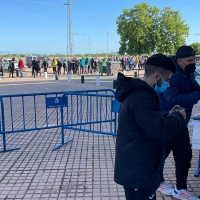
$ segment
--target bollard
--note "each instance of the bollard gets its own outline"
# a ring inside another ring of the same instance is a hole
[[[134,72],[134,77],[137,78],[137,71]]]
[[[58,80],[58,75],[59,74],[55,73],[55,80]]]
[[[81,79],[81,83],[84,83],[84,76],[82,74]]]
[[[116,89],[116,86],[117,80],[113,80],[113,89]]]
[[[47,79],[48,77],[47,76],[47,72],[44,72],[44,78]]]
[[[16,77],[19,77],[19,72],[20,71],[16,70]]]
[[[68,74],[68,82],[71,82],[71,76],[72,75]]]
[[[96,86],[100,86],[100,77],[96,77]]]
[[[36,71],[34,69],[34,79],[36,76]]]

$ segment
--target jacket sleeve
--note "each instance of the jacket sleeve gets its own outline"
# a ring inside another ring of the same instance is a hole
[[[167,117],[164,117],[162,112],[160,110],[158,103],[155,99],[150,96],[150,97],[141,96],[139,101],[133,105],[133,103],[131,107],[129,110],[130,114],[133,110],[134,116],[133,116],[138,125],[145,133],[147,137],[163,141],[166,141],[170,139],[176,134],[183,123],[184,119],[180,112],[174,112],[171,114],[167,115]]]
[[[200,101],[200,90],[195,91],[188,93],[184,93],[180,94],[179,89],[179,81],[176,76],[172,76],[169,83],[170,87],[168,88],[167,89],[163,94],[167,102],[171,104],[172,106],[177,105],[181,105],[183,107],[192,106],[198,102],[199,99]]]

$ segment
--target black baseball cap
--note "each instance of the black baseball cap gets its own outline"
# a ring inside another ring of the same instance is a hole
[[[183,46],[179,47],[176,53],[176,59],[180,58],[184,58],[196,55],[196,53],[194,49],[190,46]]]

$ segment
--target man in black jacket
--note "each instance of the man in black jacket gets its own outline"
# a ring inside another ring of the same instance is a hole
[[[143,80],[130,78],[125,77],[122,73],[118,73],[117,83],[116,98],[121,104],[118,121],[118,127],[116,143],[116,148],[115,171],[114,178],[117,183],[124,186],[126,198],[128,200],[143,200],[156,199],[155,191],[159,186],[161,181],[165,158],[165,142],[171,138],[177,133],[185,118],[185,109],[178,110],[179,105],[174,106],[170,111],[169,114],[163,115],[159,107],[159,100],[156,91],[159,88],[167,88],[170,77],[176,71],[176,67],[170,58],[162,54],[155,54],[147,60],[145,68],[145,74]]]
[[[44,60],[42,64],[43,68],[44,68],[44,72],[47,72],[48,67],[48,63],[45,57]]]
[[[194,73],[196,68],[195,65],[196,51],[190,46],[182,46],[178,48],[175,57],[170,57],[176,65],[176,74],[174,74],[170,80],[170,86],[165,92],[159,93],[160,107],[164,114],[171,109],[175,105],[179,105],[185,108],[186,112],[186,119],[180,129],[178,134],[166,142],[165,157],[166,155],[166,159],[172,150],[175,163],[176,175],[176,183],[175,187],[171,187],[171,185],[166,182],[163,176],[162,182],[157,190],[167,195],[172,195],[174,198],[182,200],[200,200],[200,199],[195,197],[191,192],[187,190],[187,182],[188,172],[191,166],[192,155],[192,151],[190,141],[188,126],[189,121],[192,115],[192,111],[193,107],[200,99],[200,87],[194,77]]]
[[[4,73],[4,62],[2,57],[1,56],[0,63],[0,71],[3,79]]]
[[[36,60],[35,56],[32,62],[32,76],[34,76],[34,72],[36,76],[37,68],[36,64]]]
[[[14,67],[15,69],[14,65],[15,59],[13,56],[11,63],[10,64],[10,71],[9,78],[12,74],[12,78],[16,78],[13,76],[14,72]]]

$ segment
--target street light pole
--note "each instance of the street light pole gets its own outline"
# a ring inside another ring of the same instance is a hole
[[[90,55],[90,39],[88,39],[89,43],[88,42],[89,48],[89,57]]]
[[[108,58],[108,33],[110,32],[107,32],[107,60]]]

